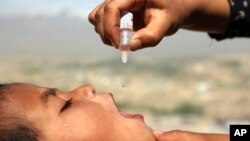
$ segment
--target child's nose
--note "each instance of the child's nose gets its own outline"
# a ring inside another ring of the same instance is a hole
[[[75,94],[80,97],[92,97],[96,95],[96,93],[95,89],[92,85],[86,84],[88,85],[84,85],[80,87],[75,90]]]

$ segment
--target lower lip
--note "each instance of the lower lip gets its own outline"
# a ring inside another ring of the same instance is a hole
[[[122,112],[121,111],[121,115],[126,118],[133,119],[135,119],[144,120],[144,116],[140,114],[130,114]]]

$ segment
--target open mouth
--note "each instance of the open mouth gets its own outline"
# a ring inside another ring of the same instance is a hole
[[[121,115],[122,116],[125,118],[130,119],[136,119],[144,121],[144,116],[140,114],[132,114],[120,111],[117,107],[117,106],[112,94],[110,92],[109,95],[110,96],[112,100],[115,105],[115,106],[117,109],[117,110]]]

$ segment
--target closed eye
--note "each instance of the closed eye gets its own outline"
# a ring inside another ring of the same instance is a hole
[[[66,101],[61,110],[59,111],[62,112],[71,106],[72,106],[72,99],[71,99],[67,101]]]

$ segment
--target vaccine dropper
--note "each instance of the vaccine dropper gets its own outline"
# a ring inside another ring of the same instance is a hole
[[[120,42],[119,49],[121,52],[121,58],[123,63],[126,63],[128,59],[128,53],[130,50],[130,48],[129,43],[132,37],[133,33],[133,14],[130,12],[123,12],[120,20]]]

